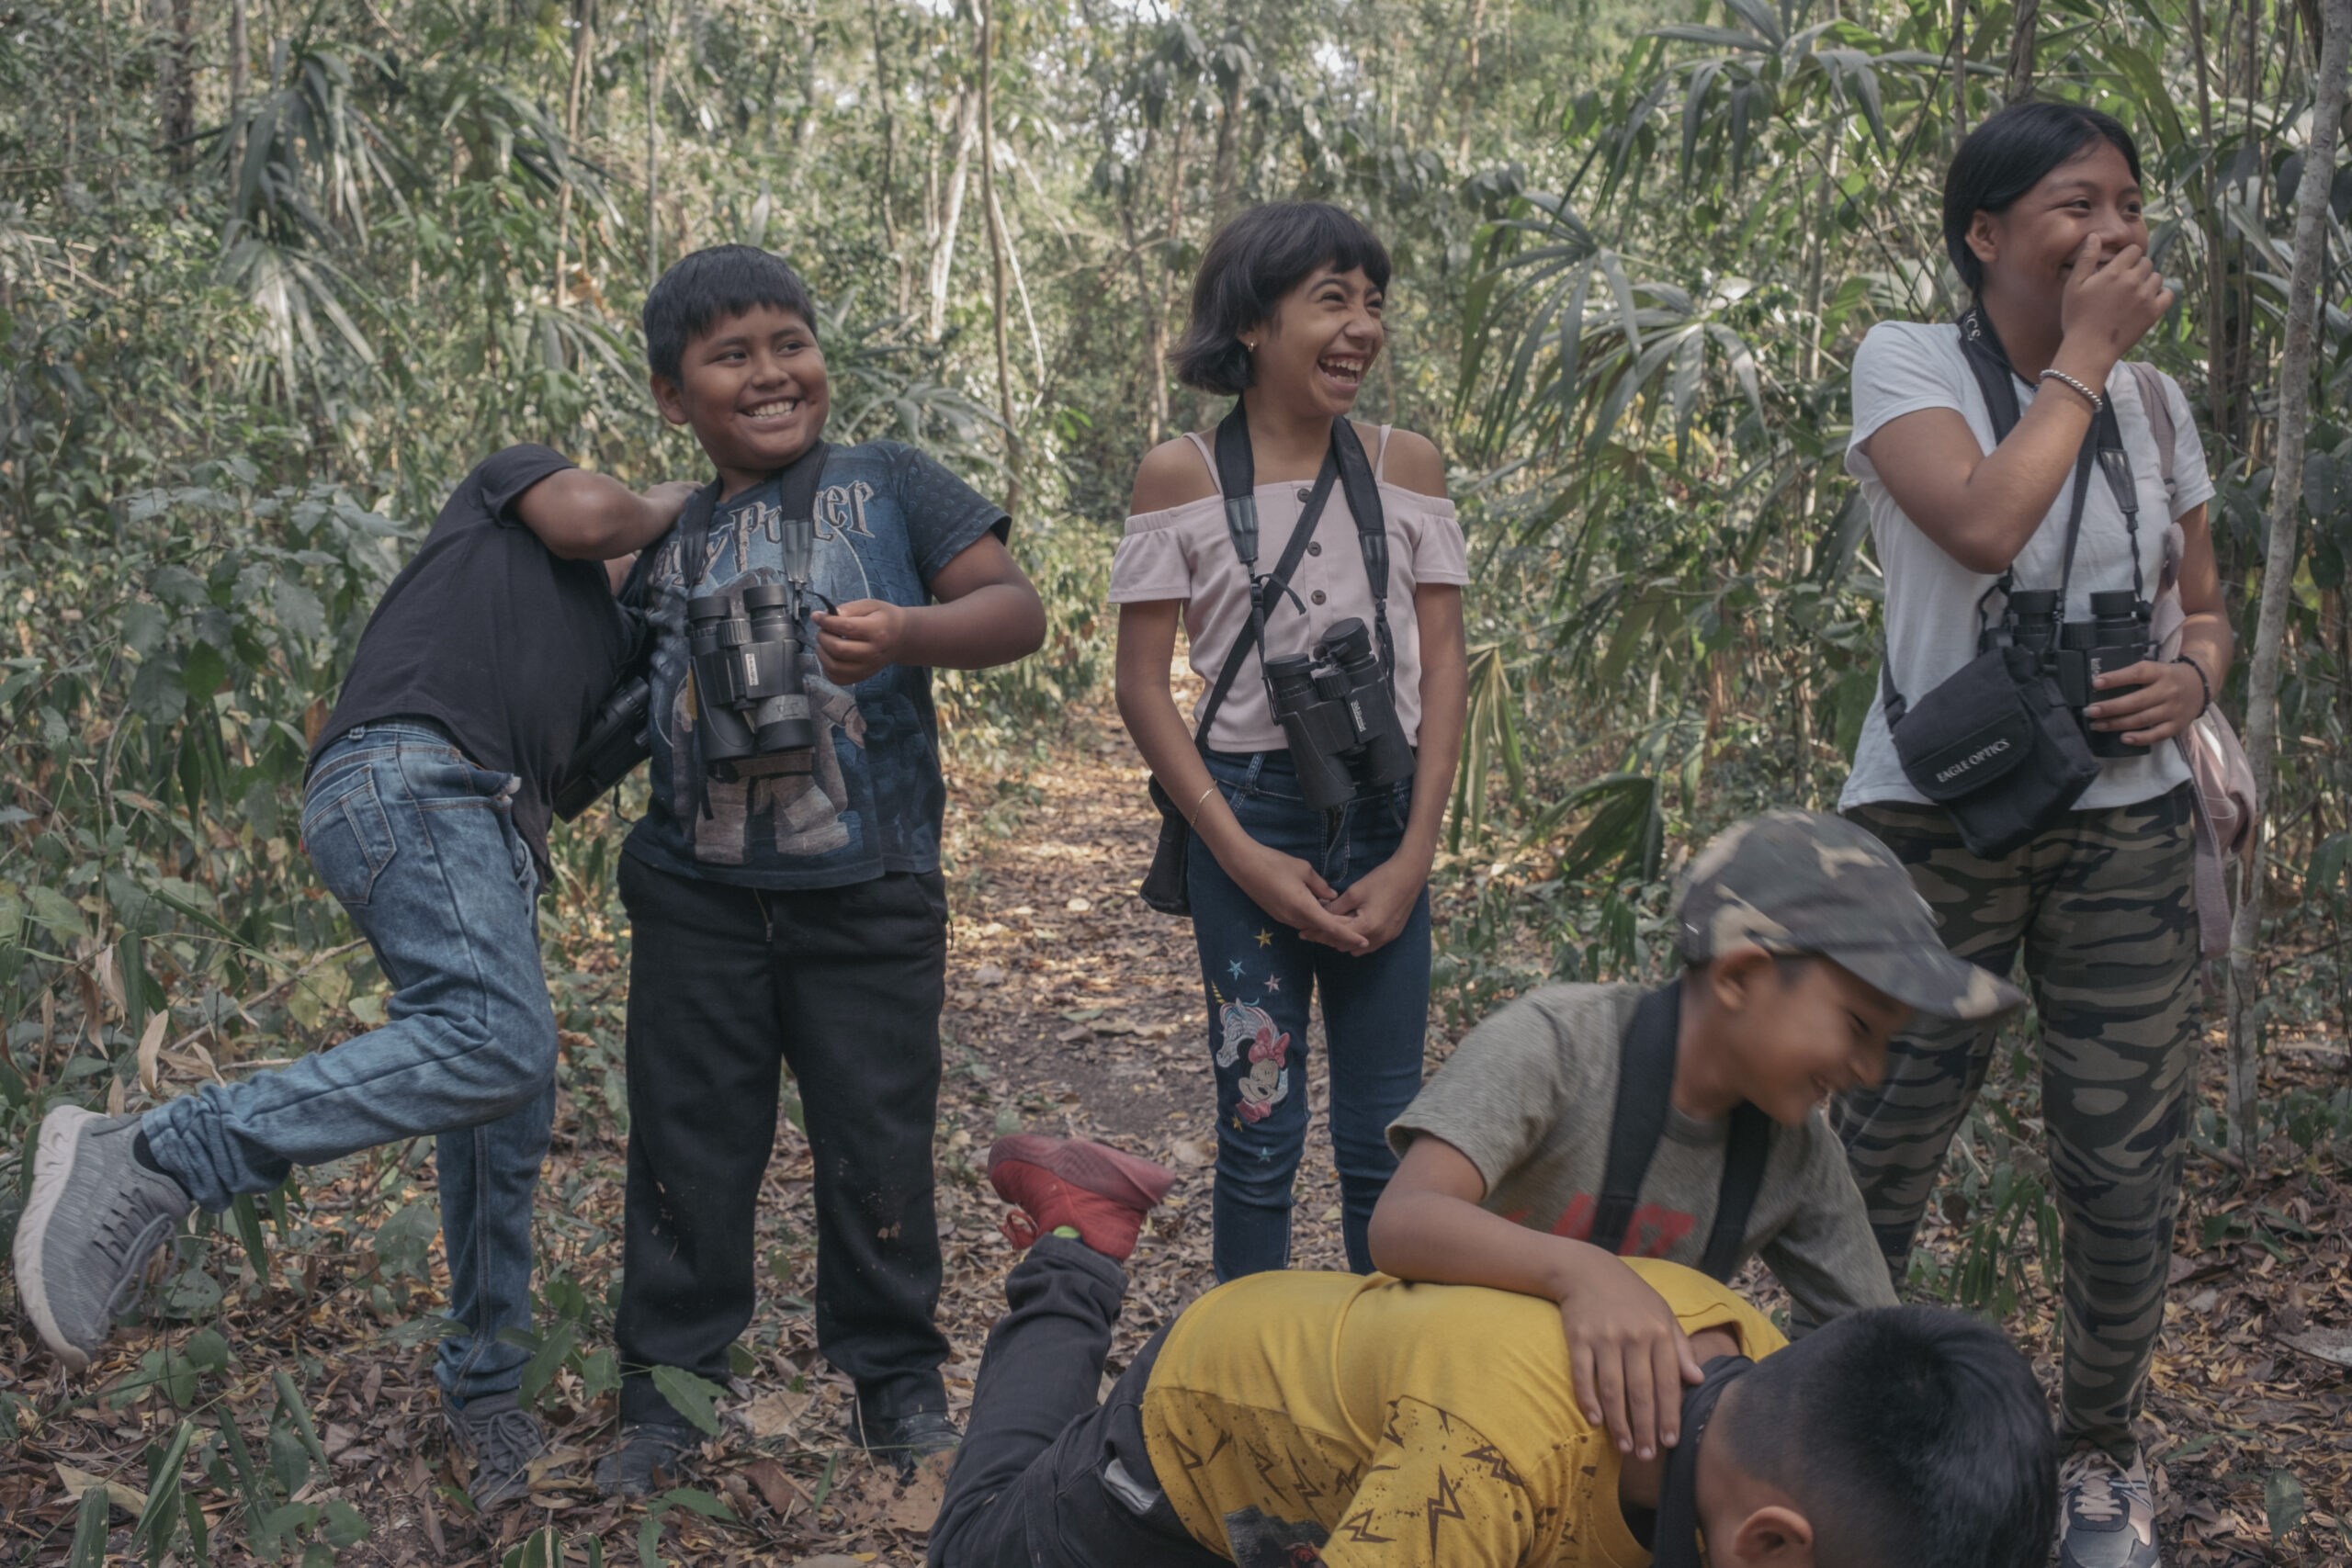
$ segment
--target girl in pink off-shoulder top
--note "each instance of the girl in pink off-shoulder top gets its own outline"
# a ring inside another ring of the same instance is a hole
[[[1249,578],[1228,536],[1211,439],[1194,433],[1160,445],[1139,466],[1131,516],[1114,560],[1111,599],[1120,606],[1117,688],[1122,716],[1151,771],[1190,824],[1188,889],[1207,1000],[1206,1044],[1216,1070],[1218,1142],[1213,1249],[1219,1279],[1287,1266],[1292,1191],[1308,1122],[1304,1055],[1310,997],[1320,994],[1332,1084],[1330,1118],[1347,1261],[1361,1272],[1371,1268],[1365,1235],[1371,1211],[1394,1168],[1385,1129],[1418,1092],[1426,1032],[1430,936],[1426,885],[1464,725],[1466,684],[1460,587],[1466,580],[1464,546],[1434,446],[1409,431],[1355,425],[1373,467],[1388,557],[1385,598],[1395,658],[1388,694],[1417,763],[1409,779],[1363,785],[1336,810],[1308,805],[1253,647],[1199,747],[1170,685],[1177,625],[1186,626],[1193,668],[1210,683],[1250,626]],[[1250,438],[1262,573],[1274,570],[1355,395],[1384,344],[1380,310],[1390,266],[1378,240],[1349,213],[1323,203],[1282,203],[1246,211],[1213,239],[1195,282],[1191,324],[1175,355],[1180,379],[1206,392],[1238,395]],[[1305,653],[1342,620],[1375,625],[1375,596],[1343,486],[1333,486],[1287,589],[1265,615],[1263,654],[1274,660]]]

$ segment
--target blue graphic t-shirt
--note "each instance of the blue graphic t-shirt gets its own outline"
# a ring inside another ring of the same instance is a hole
[[[681,542],[675,530],[660,544],[643,573],[646,612],[653,628],[650,801],[626,844],[627,852],[672,874],[781,890],[841,886],[890,873],[936,871],[945,795],[927,668],[893,664],[846,691],[826,682],[812,654],[804,663],[804,684],[819,739],[808,771],[705,784],[707,810],[698,807]],[[836,605],[873,598],[918,608],[931,602],[926,585],[959,553],[990,531],[1006,536],[1007,513],[929,457],[898,442],[876,442],[828,451],[816,497],[810,587]],[[706,570],[695,592],[783,581],[779,487],[773,479],[719,504],[711,518]]]

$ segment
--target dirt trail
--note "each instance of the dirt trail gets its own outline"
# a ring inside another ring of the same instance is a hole
[[[349,1501],[369,1522],[369,1537],[334,1559],[350,1568],[500,1562],[533,1530],[552,1526],[579,1566],[594,1537],[606,1562],[917,1565],[940,1489],[933,1475],[908,1488],[845,1443],[850,1389],[819,1358],[807,1301],[815,1284],[807,1141],[786,1121],[762,1191],[759,1299],[716,1437],[682,1480],[695,1495],[662,1509],[648,1540],[646,1509],[596,1498],[586,1472],[612,1438],[613,1401],[565,1369],[541,1401],[560,1451],[528,1503],[473,1519],[435,1416],[429,1323],[447,1284],[437,1258],[405,1304],[382,1298],[386,1206],[429,1198],[433,1173],[422,1149],[310,1173],[307,1250],[280,1252],[256,1282],[233,1238],[217,1235],[199,1260],[229,1288],[217,1322],[235,1361],[201,1383],[189,1416],[208,1434],[231,1409],[260,1450],[279,1369],[293,1372],[332,1462],[299,1498]],[[1028,779],[955,778],[950,831],[951,941],[938,1154],[950,1400],[964,1406],[1014,1252],[996,1234],[1002,1209],[980,1172],[991,1137],[1022,1127],[1102,1138],[1175,1167],[1182,1179],[1138,1250],[1111,1369],[1212,1281],[1207,1246],[1214,1101],[1203,998],[1188,923],[1150,914],[1135,896],[1157,829],[1136,757],[1108,710],[1081,706]],[[2262,1562],[2292,1472],[2303,1518],[2281,1561],[2341,1562],[2352,1544],[2352,1398],[2340,1366],[2352,1317],[2352,1191],[2333,1162],[2278,1140],[2243,1187],[2211,1158],[2193,1159],[2148,1421],[2166,1561],[2191,1566]],[[67,1382],[10,1313],[0,1329],[0,1392],[54,1414],[0,1454],[0,1561],[63,1564],[80,1489],[67,1471],[144,1484],[144,1456],[183,1419],[141,1366],[193,1340],[187,1324],[126,1332],[89,1379]],[[607,983],[596,1035],[567,1035],[575,1091],[563,1095],[538,1215],[541,1279],[576,1281],[587,1304],[581,1348],[608,1348],[626,1144],[594,1097],[617,1104],[618,934],[577,910],[569,957]],[[1317,1268],[1341,1264],[1318,1028],[1309,1032],[1312,1127],[1295,1222],[1295,1261]],[[2051,1378],[2055,1303],[2030,1265],[2009,1327]],[[2338,1043],[2285,1044],[2265,1089],[2327,1085],[2345,1069]],[[244,1568],[243,1522],[213,1535],[216,1564]],[[1920,1245],[1949,1261],[1962,1249],[1938,1213]],[[128,1554],[132,1515],[118,1508],[108,1551]],[[2205,1100],[2218,1104],[2218,1045],[2204,1064]],[[227,1492],[196,1493],[219,1522]],[[94,1404],[86,1391],[132,1386],[124,1397]]]

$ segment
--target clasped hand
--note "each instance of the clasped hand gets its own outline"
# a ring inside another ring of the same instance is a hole
[[[1308,940],[1356,956],[1367,953],[1395,940],[1411,916],[1426,879],[1398,857],[1384,863],[1341,891],[1335,891],[1308,862],[1252,842],[1242,865],[1230,871],[1235,882],[1262,909]]]

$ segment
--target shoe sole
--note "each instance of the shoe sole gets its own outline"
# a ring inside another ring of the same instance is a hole
[[[82,1372],[90,1366],[91,1355],[71,1342],[59,1326],[47,1294],[42,1258],[47,1227],[71,1181],[83,1123],[106,1119],[82,1108],[67,1106],[51,1110],[43,1120],[36,1147],[33,1186],[17,1232],[12,1254],[19,1293],[27,1313],[44,1342],[72,1372]]]
[[[1025,1164],[1043,1169],[1067,1185],[1116,1201],[1148,1210],[1160,1202],[1175,1180],[1174,1172],[1151,1161],[1090,1141],[1060,1139],[1039,1134],[1017,1134],[1001,1138],[992,1145],[988,1168],[992,1181],[998,1168],[1004,1164]]]

